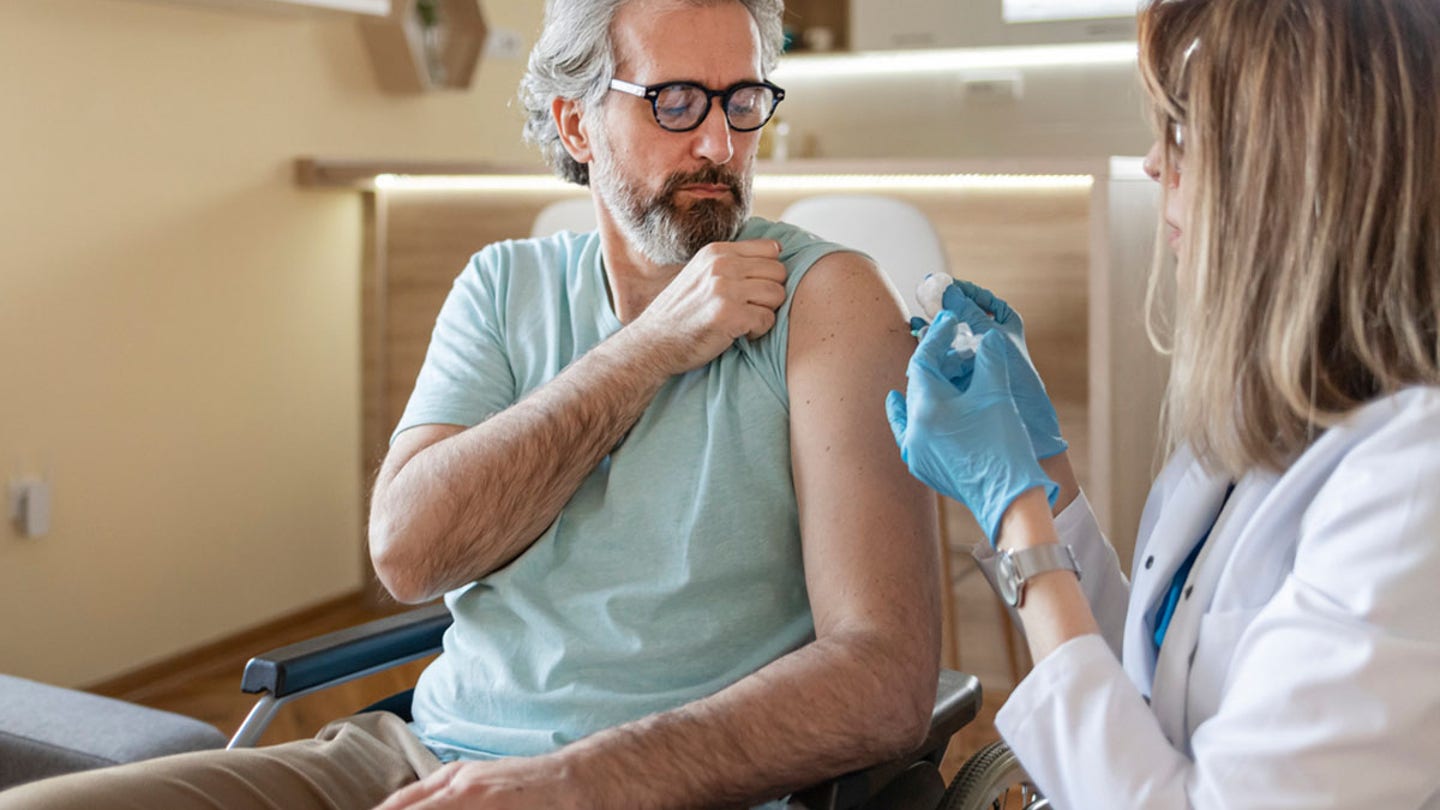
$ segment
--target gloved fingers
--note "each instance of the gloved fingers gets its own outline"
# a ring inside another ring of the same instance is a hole
[[[971,386],[979,393],[1013,399],[1010,389],[1010,383],[1007,367],[1007,347],[1010,342],[1007,337],[998,331],[992,331],[985,334],[982,338],[976,352]]]
[[[985,311],[991,314],[997,323],[1007,323],[1015,313],[1008,303],[997,296],[991,291],[981,286],[965,280],[956,280],[954,285],[959,287],[961,291]]]
[[[1005,350],[1011,361],[1011,369],[1020,370],[1016,373],[1022,376],[1026,374],[1024,370],[1028,368],[1028,374],[1033,377],[1036,386],[1042,393],[1046,390],[1043,381],[1034,365],[1032,360],[1018,342],[1012,339]],[[1012,383],[1017,375],[1012,373]]]
[[[954,314],[943,310],[937,316],[920,342],[912,357],[911,364],[912,368],[918,364],[942,376],[941,370],[945,364],[945,354],[950,350],[958,328],[958,322]]]
[[[959,391],[964,391],[968,389],[974,370],[974,355],[970,353],[961,353],[952,348],[945,353],[940,362],[939,372],[947,381]]]
[[[960,288],[957,282],[947,287],[942,296],[942,302],[943,310],[951,312],[967,323],[976,334],[980,334],[993,328],[996,324],[995,320]]]
[[[908,462],[904,440],[908,421],[905,397],[899,391],[891,390],[888,394],[885,402],[887,418],[896,443],[901,450],[902,459]]]

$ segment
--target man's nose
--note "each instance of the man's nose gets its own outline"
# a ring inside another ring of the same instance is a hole
[[[727,164],[734,154],[732,132],[725,114],[722,99],[717,98],[711,100],[712,107],[701,124],[694,132],[694,146],[695,154],[714,164],[721,165]]]

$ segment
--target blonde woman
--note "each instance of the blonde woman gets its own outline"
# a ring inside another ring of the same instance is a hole
[[[1141,12],[1142,70],[1162,135],[1146,165],[1165,190],[1164,219],[1178,260],[1172,370],[1164,420],[1174,453],[1150,492],[1128,582],[1074,482],[1052,408],[1025,353],[1020,320],[1003,302],[978,287],[958,283],[911,361],[907,394],[888,403],[898,443],[913,473],[936,489],[967,502],[996,546],[982,557],[1002,594],[1018,607],[1036,665],[999,713],[997,727],[1056,808],[1440,808],[1440,212],[1440,4],[1432,0],[1161,0]],[[949,348],[959,320],[984,336],[977,353],[965,356]]]

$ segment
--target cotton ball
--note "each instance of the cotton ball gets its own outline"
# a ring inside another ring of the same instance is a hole
[[[927,276],[917,288],[916,298],[927,321],[933,321],[941,309],[944,292],[955,280],[946,273],[935,273]],[[981,338],[974,334],[969,324],[962,320],[957,323],[956,335],[952,343],[952,348],[963,355],[972,355],[977,351]]]
[[[921,308],[924,318],[932,322],[942,307],[942,301],[945,290],[953,283],[954,279],[946,273],[935,273],[929,275],[921,282],[916,291],[916,298]]]
[[[974,334],[968,323],[959,320],[956,334],[951,347],[962,355],[973,355],[977,353],[982,337]]]

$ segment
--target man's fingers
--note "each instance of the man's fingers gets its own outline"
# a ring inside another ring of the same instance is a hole
[[[375,809],[378,810],[408,810],[413,807],[419,802],[427,798],[435,788],[430,785],[426,779],[412,784],[394,793],[384,802]]]
[[[743,293],[746,303],[767,307],[771,310],[777,310],[786,300],[786,291],[783,285],[772,280],[751,278],[744,281]]]
[[[780,245],[775,239],[755,239],[726,243],[719,243],[720,249],[728,249],[735,255],[756,258],[778,259],[781,250]]]
[[[741,270],[745,278],[760,279],[783,285],[788,278],[788,270],[785,265],[777,260],[769,259],[757,259],[753,258],[747,260]]]
[[[752,304],[747,307],[750,318],[750,324],[745,336],[751,340],[758,340],[773,329],[777,317],[773,307]]]

